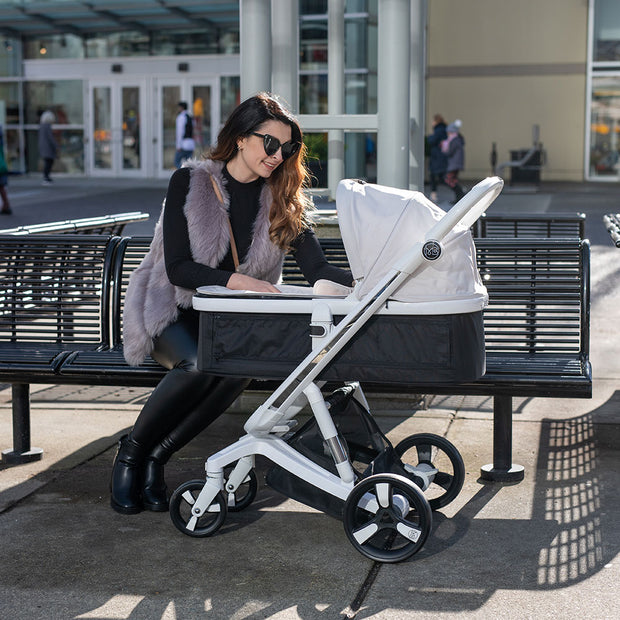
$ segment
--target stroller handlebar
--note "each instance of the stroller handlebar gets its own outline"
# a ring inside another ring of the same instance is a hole
[[[425,239],[440,241],[455,227],[460,224],[468,228],[482,215],[502,191],[504,182],[499,176],[485,178],[477,184],[447,212],[445,216],[427,232]]]

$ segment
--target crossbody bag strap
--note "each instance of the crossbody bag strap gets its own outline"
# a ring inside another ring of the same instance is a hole
[[[228,228],[229,230],[230,244],[232,256],[236,272],[239,268],[239,261],[237,249],[232,228],[231,222],[229,217],[227,217]],[[225,204],[223,198],[219,188],[213,176],[210,176],[214,191],[218,200],[219,200],[221,204]]]

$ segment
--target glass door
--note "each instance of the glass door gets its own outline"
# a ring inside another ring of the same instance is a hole
[[[141,146],[144,142],[141,120],[144,116],[144,85],[135,83],[108,82],[90,84],[91,115],[89,149],[90,172],[94,175],[125,176],[144,176],[145,171],[144,159]]]
[[[219,95],[218,78],[187,78],[185,79],[160,81],[158,85],[158,99],[161,110],[159,132],[159,142],[160,146],[158,156],[160,177],[168,177],[174,168],[174,161],[176,149],[176,119],[178,112],[178,104],[181,100],[188,104],[188,113],[192,116],[194,123],[194,134],[195,146],[194,157],[201,157],[216,140],[219,129]]]

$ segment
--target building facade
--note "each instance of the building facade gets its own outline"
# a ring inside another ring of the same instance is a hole
[[[0,6],[0,123],[4,126],[6,158],[13,172],[32,172],[39,168],[36,138],[40,113],[49,108],[56,114],[55,132],[61,147],[55,170],[72,175],[169,177],[174,155],[174,119],[177,101],[186,100],[196,121],[197,154],[213,142],[222,123],[241,97],[240,13],[252,0],[206,2],[125,2],[84,2],[53,0],[30,9],[28,0],[6,0]],[[435,0],[416,0],[404,15],[425,42],[421,49],[413,35],[404,51],[413,68],[409,84],[400,85],[412,102],[409,125],[396,130],[409,135],[410,160],[416,158],[415,147],[430,129],[430,117],[439,111],[448,122],[460,118],[466,142],[466,179],[476,180],[492,173],[492,164],[510,160],[516,152],[540,141],[545,157],[542,179],[562,181],[617,181],[620,174],[620,4],[615,0]],[[293,38],[298,49],[295,112],[308,121],[307,138],[316,187],[327,187],[329,166],[337,166],[338,175],[377,180],[378,127],[387,119],[376,119],[383,101],[400,95],[399,87],[383,93],[380,76],[391,69],[381,65],[380,20],[397,0],[300,0],[296,9],[297,32]],[[342,11],[341,66],[332,63],[340,48],[333,47],[334,7]],[[371,120],[348,125],[338,138],[330,118],[343,115]],[[412,104],[421,92],[422,112]],[[339,157],[329,155],[333,145],[338,144]],[[272,10],[271,29],[280,28]],[[278,50],[272,47],[276,67]]]

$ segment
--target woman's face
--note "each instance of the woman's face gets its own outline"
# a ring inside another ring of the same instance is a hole
[[[264,138],[254,135],[250,135],[237,139],[238,151],[234,158],[227,165],[228,171],[235,179],[241,182],[250,182],[260,177],[268,178],[272,173],[283,161],[281,147],[271,156],[267,155],[264,146]],[[256,129],[255,133],[271,136],[283,144],[291,140],[292,136],[291,126],[275,120],[267,120]]]

